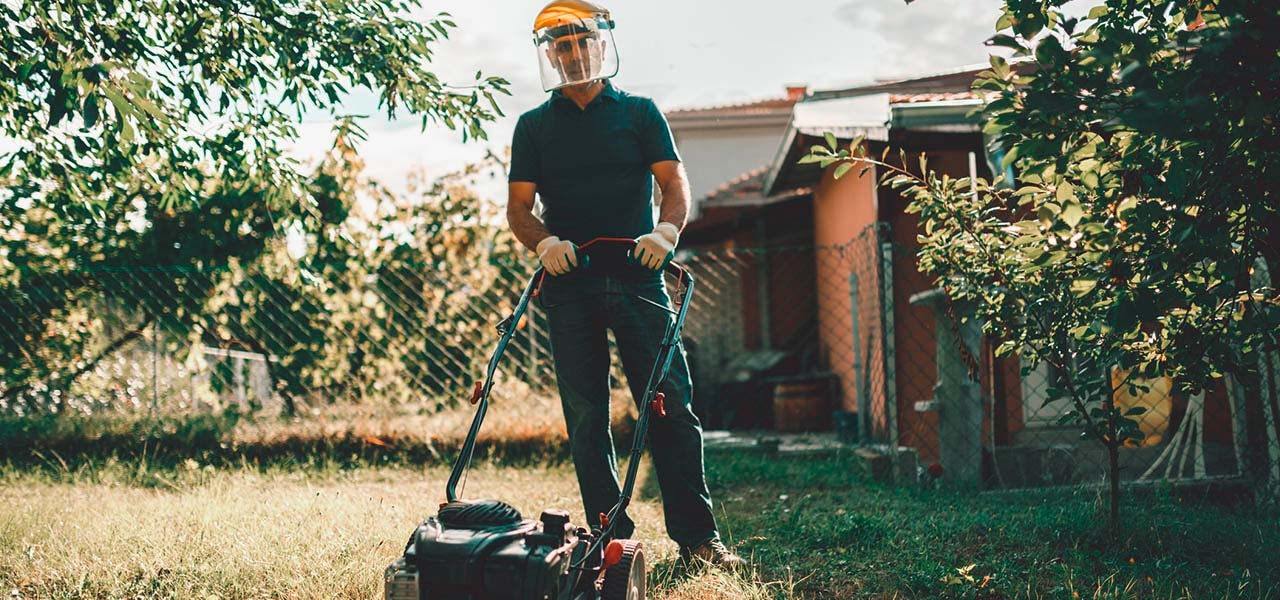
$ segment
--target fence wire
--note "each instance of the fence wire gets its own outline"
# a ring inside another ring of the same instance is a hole
[[[9,415],[146,411],[297,411],[300,407],[344,403],[438,411],[466,401],[498,337],[496,324],[512,310],[535,265],[519,262],[462,274],[406,265],[357,273],[318,273],[275,267],[198,268],[89,266],[70,272],[21,272],[0,299],[0,412]],[[707,429],[829,431],[844,441],[882,453],[897,481],[989,488],[1074,484],[1102,479],[1107,454],[1097,440],[1082,440],[1065,403],[1049,401],[1048,389],[1059,375],[1046,366],[1022,364],[1017,357],[996,359],[978,324],[936,292],[915,266],[915,249],[876,224],[840,246],[684,248],[678,258],[698,279],[682,339],[694,381],[694,409]],[[1168,380],[1147,381],[1149,390],[1115,397],[1118,405],[1146,409],[1138,419],[1146,440],[1121,451],[1122,477],[1131,480],[1189,480],[1250,476],[1280,482],[1279,356],[1267,356],[1262,367],[1262,398],[1250,398],[1230,380],[1190,398],[1177,394]],[[546,317],[533,303],[501,365],[495,394],[556,393]],[[626,389],[616,368],[613,385]]]

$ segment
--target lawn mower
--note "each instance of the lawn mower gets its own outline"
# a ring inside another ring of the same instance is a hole
[[[427,518],[416,528],[405,547],[404,553],[385,570],[385,600],[639,600],[645,597],[646,569],[644,552],[640,541],[614,538],[614,524],[630,503],[650,417],[664,418],[664,395],[657,390],[675,354],[694,283],[691,273],[671,261],[663,269],[678,281],[678,310],[649,301],[654,306],[672,314],[650,373],[636,425],[625,481],[616,504],[600,517],[600,527],[589,529],[572,524],[567,510],[545,509],[537,520],[524,518],[514,506],[497,499],[460,499],[456,488],[470,464],[479,431],[485,416],[497,366],[532,298],[539,294],[546,273],[540,268],[533,274],[512,313],[498,324],[500,338],[488,365],[485,380],[476,384],[471,399],[477,410],[446,485],[446,502],[442,503],[436,516]],[[578,248],[580,269],[609,273],[614,269],[634,268],[634,239],[596,238]]]

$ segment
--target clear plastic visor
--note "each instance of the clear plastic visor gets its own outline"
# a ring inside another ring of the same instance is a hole
[[[587,20],[544,28],[534,32],[534,39],[539,60],[541,80],[545,91],[549,91],[566,86],[612,77],[618,73],[618,59],[610,24],[605,22]]]

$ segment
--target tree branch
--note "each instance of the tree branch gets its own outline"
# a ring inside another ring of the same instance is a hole
[[[143,335],[146,329],[155,319],[154,315],[148,315],[140,325],[112,342],[97,355],[69,374],[50,383],[49,387],[55,389],[64,389],[85,373],[96,367],[102,360]],[[34,387],[40,381],[33,381],[28,383],[5,391],[3,396],[7,400],[13,399]]]

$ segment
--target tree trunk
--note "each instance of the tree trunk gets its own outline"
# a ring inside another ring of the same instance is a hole
[[[1108,456],[1109,510],[1109,527],[1111,532],[1116,533],[1120,532],[1120,493],[1119,470],[1119,445],[1113,441],[1107,444]]]
[[[1099,437],[1106,448],[1108,461],[1107,468],[1108,502],[1108,530],[1113,535],[1118,535],[1120,531],[1120,491],[1119,450],[1122,442],[1118,439],[1118,415],[1110,376],[1103,376],[1101,384],[1100,395],[1100,405],[1106,420],[1098,425],[1105,425],[1106,430]],[[1114,367],[1107,367],[1106,371],[1109,375]]]
[[[1114,534],[1118,534],[1120,530],[1120,490],[1119,451],[1121,444],[1118,438],[1117,414],[1109,381],[1105,386],[1106,394],[1102,403],[1102,407],[1107,416],[1107,432],[1104,442],[1107,448],[1108,460],[1107,475],[1109,491],[1109,529]]]

